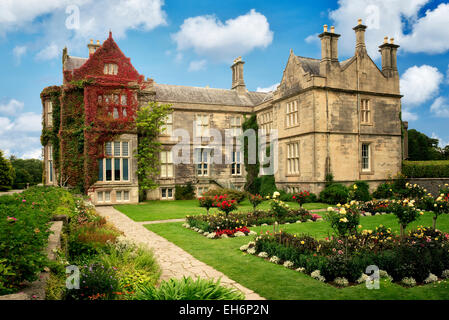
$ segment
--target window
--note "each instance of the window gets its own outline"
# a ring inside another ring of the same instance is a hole
[[[296,143],[287,144],[287,173],[290,174],[299,174],[299,142],[294,142]]]
[[[371,155],[370,154],[370,146],[371,145],[363,143],[365,144],[362,144],[362,150],[361,159],[362,171],[369,171],[371,170],[370,159]]]
[[[202,197],[204,193],[208,192],[209,188],[207,187],[197,187],[197,198],[198,198]]]
[[[52,105],[52,101],[48,100],[45,103],[47,111],[47,126],[51,127],[52,125],[53,127],[53,114]]]
[[[198,148],[196,149],[195,150],[195,162],[197,170],[197,175],[200,176],[208,176],[209,174],[209,166],[211,149],[203,148]]]
[[[297,101],[293,101],[286,104],[286,127],[289,127],[294,126],[298,124],[298,110]]]
[[[240,155],[242,154],[238,151],[236,151],[232,153],[232,157],[231,174],[234,175],[241,175],[241,160]]]
[[[241,117],[239,116],[232,116],[230,125],[231,125],[232,136],[235,137],[239,136],[242,134],[241,121]]]
[[[107,142],[105,145],[105,154],[106,158],[100,159],[98,164],[99,168],[99,174],[98,181],[129,181],[129,165],[130,161],[129,150],[129,141],[115,141],[113,142]]]
[[[109,94],[101,95],[103,94],[98,95],[97,99],[99,107],[104,106],[108,116],[114,119],[118,119],[123,117],[127,117],[127,93],[121,94]]]
[[[118,67],[117,64],[109,63],[105,63],[104,66],[104,74],[109,75],[117,75],[118,71]]]
[[[367,124],[371,123],[371,115],[370,104],[370,100],[364,99],[362,99],[361,102],[361,123],[363,124]]]
[[[173,195],[174,195],[173,188],[161,188],[161,199],[165,200],[169,199],[173,199],[174,198]]]
[[[118,190],[114,193],[116,193],[116,201],[118,202],[129,201],[129,191],[125,190]]]
[[[209,134],[209,115],[196,115],[196,136],[199,137],[207,137]]]
[[[272,128],[272,123],[273,121],[272,116],[272,112],[270,111],[268,112],[262,113],[259,117],[258,122],[260,125],[259,124],[259,129],[264,130],[268,133]]]
[[[48,148],[48,180],[49,182],[53,182],[53,149],[52,145],[49,145]]]
[[[163,126],[164,132],[163,130],[162,134],[167,136],[171,136],[173,132],[173,114],[168,114],[166,118],[165,124]]]
[[[161,170],[160,174],[161,178],[169,178],[173,177],[173,171],[174,173],[173,166],[173,156],[172,151],[162,151],[160,154]]]
[[[110,202],[111,200],[111,191],[98,191],[97,194],[97,202]]]

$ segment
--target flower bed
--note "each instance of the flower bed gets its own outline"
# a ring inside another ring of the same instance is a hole
[[[310,275],[317,280],[329,283],[339,287],[365,282],[368,276],[365,272],[368,266],[375,265],[380,269],[380,276],[406,286],[429,283],[443,279],[449,279],[449,234],[431,228],[419,227],[415,230],[409,232],[407,236],[402,238],[384,226],[380,226],[374,230],[365,230],[352,236],[339,238],[334,237],[318,240],[306,235],[299,236],[282,232],[258,236],[254,241],[240,248],[241,250],[250,254],[256,255],[269,261]]]
[[[182,225],[208,237],[213,239],[223,237],[248,235],[253,234],[248,228],[249,226],[268,225],[272,225],[276,223],[294,223],[320,221],[323,219],[319,214],[312,214],[306,210],[301,208],[296,210],[289,210],[286,215],[280,219],[276,214],[269,210],[266,211],[258,210],[254,212],[246,213],[234,213],[232,212],[228,214],[220,213],[205,215],[186,216],[186,223]]]
[[[33,187],[19,194],[0,196],[0,295],[13,293],[19,290],[25,283],[35,281],[38,275],[48,263],[47,255],[44,249],[47,245],[51,218],[55,214],[63,214],[72,213],[74,209],[74,201],[70,193],[64,189],[48,187]]]

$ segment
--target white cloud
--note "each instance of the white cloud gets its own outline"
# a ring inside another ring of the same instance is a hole
[[[164,0],[18,0],[10,1],[0,1],[0,36],[16,30],[44,33],[42,37],[33,45],[42,49],[38,52],[38,58],[54,58],[58,56],[55,51],[60,50],[67,45],[70,53],[86,50],[85,46],[90,38],[103,40],[107,38],[109,29],[113,32],[114,38],[119,39],[125,37],[128,30],[140,30],[149,31],[161,25],[166,25],[166,14],[162,9]],[[65,10],[69,8],[76,8],[76,11]]]
[[[407,69],[402,76],[400,80],[400,86],[401,92],[404,96],[401,103],[407,108],[413,107],[425,102],[437,95],[439,91],[439,87],[442,82],[444,77],[442,73],[439,72],[437,68],[426,65],[419,66],[414,66]]]
[[[440,148],[444,148],[445,146],[449,145],[449,141],[447,140],[445,140],[439,137],[436,133],[432,132],[431,137],[433,139],[438,139],[439,141],[438,145]]]
[[[33,112],[29,112],[21,114],[15,119],[12,130],[19,132],[40,132],[42,128],[42,116]]]
[[[42,149],[40,148],[35,148],[37,149],[33,149],[25,153],[21,156],[21,158],[26,159],[41,159],[42,157]]]
[[[21,63],[21,59],[24,54],[26,54],[27,50],[27,46],[16,46],[15,48],[14,46],[13,52],[14,58],[17,65],[18,65]]]
[[[402,114],[402,120],[405,121],[414,121],[418,120],[418,115],[416,113],[410,112],[407,108],[403,108],[402,111],[401,116]]]
[[[6,103],[0,103],[0,114],[9,115],[13,115],[22,110],[24,106],[24,103],[19,101],[15,99],[11,99]]]
[[[259,92],[271,92],[275,90],[276,90],[280,83],[275,83],[277,84],[274,84],[270,86],[265,88],[259,87],[257,87],[256,91]]]
[[[434,101],[430,108],[430,110],[434,115],[438,117],[449,118],[449,99],[445,97],[440,96]]]
[[[410,52],[441,53],[449,50],[449,28],[445,28],[449,14],[449,4],[441,4],[433,10],[426,11],[424,17],[418,18],[418,13],[430,0],[338,0],[339,7],[335,10],[329,12],[329,16],[336,28],[336,32],[343,35],[339,40],[339,51],[342,56],[352,56],[355,51],[355,35],[352,29],[357,23],[357,19],[361,18],[364,24],[368,26],[366,33],[366,42],[368,53],[375,59],[379,58],[378,46],[381,45],[385,36],[396,38],[395,42],[401,46],[400,50]],[[405,25],[409,26],[411,32],[405,33]]]
[[[58,57],[59,54],[61,50],[58,47],[55,43],[52,43],[40,51],[36,54],[36,58],[39,60],[50,60],[54,58]]]
[[[309,36],[305,38],[305,42],[310,44],[313,43],[319,44],[320,43],[319,36],[318,38],[319,34],[317,33],[313,35],[309,35]]]
[[[188,68],[188,71],[197,71],[204,70],[207,63],[207,61],[205,60],[194,60],[196,61],[191,61]]]
[[[229,62],[237,56],[241,56],[251,51],[256,48],[264,48],[271,44],[273,37],[273,33],[265,16],[252,9],[251,11],[234,19],[229,19],[223,23],[214,15],[209,15],[187,18],[181,26],[179,31],[171,36],[177,44],[177,50],[182,51],[192,49],[199,55],[208,57],[214,60]]]
[[[446,74],[446,83],[449,84],[449,64],[448,67]]]

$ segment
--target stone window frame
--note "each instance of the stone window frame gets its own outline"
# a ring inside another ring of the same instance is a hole
[[[198,148],[194,148],[194,152],[193,157],[194,155],[195,175],[198,177],[207,177],[211,176],[211,163],[213,148],[207,147],[196,147]],[[201,155],[199,159],[198,158],[198,151],[199,151]],[[206,159],[204,159],[204,155],[206,155]],[[205,150],[209,150],[206,153]],[[199,171],[201,171],[200,175]]]
[[[271,110],[269,111],[263,112],[258,116],[259,130],[265,130],[267,134],[273,127],[273,111]]]
[[[242,174],[242,154],[240,150],[234,150],[236,151],[232,151],[232,156],[231,171],[231,175],[234,176],[241,176]],[[238,153],[238,155],[240,156],[236,157]],[[238,157],[238,161],[237,159]]]
[[[48,179],[48,183],[52,183],[54,182],[53,169],[53,147],[50,143],[47,147],[47,161]]]
[[[117,63],[104,63],[103,74],[108,75],[117,75],[118,73],[118,67]]]
[[[125,203],[130,201],[130,190],[115,190],[116,202],[121,203]],[[127,195],[127,200],[125,196],[125,195]],[[121,196],[118,196],[119,195]]]
[[[197,113],[196,115],[195,113],[195,137],[209,137],[210,121],[210,114],[201,113]],[[208,122],[203,122],[204,119],[208,120],[206,121]],[[197,129],[201,128],[200,129],[200,130]]]
[[[173,179],[175,176],[174,164],[173,159],[173,151],[171,150],[162,150],[160,153],[160,165],[161,163],[160,178],[163,179]],[[165,176],[163,173],[163,167],[165,167]],[[169,175],[169,169],[171,166],[171,175]]]
[[[167,115],[166,120],[164,124],[163,126],[162,124],[162,128],[165,128],[161,134],[163,136],[170,136],[170,138],[173,134],[173,112],[168,114]]]
[[[174,200],[175,198],[175,187],[169,186],[163,186],[159,188],[160,192],[160,199],[163,200]],[[165,192],[165,197],[164,194],[164,190]],[[172,195],[169,195],[170,194]]]
[[[286,176],[300,176],[300,171],[301,173],[300,166],[300,141],[293,141],[286,143]],[[296,169],[297,167],[297,169],[293,171],[291,170],[292,166],[292,163]]]
[[[132,159],[130,150],[132,150],[132,142],[127,139],[120,139],[112,141],[106,142],[104,148],[105,152],[104,153],[105,157],[99,160],[99,170],[102,170],[101,175],[99,174],[98,181],[96,182],[103,184],[126,183],[131,183],[132,165]],[[115,179],[115,166],[116,160],[120,160],[120,179]],[[123,171],[124,163],[124,159],[128,159],[128,179],[124,181],[124,169]],[[111,180],[107,180],[107,174],[106,176],[107,166],[107,160],[110,160],[111,164]],[[120,143],[120,153],[118,154],[115,149],[116,149],[116,143]],[[123,152],[124,148],[123,149],[124,143],[127,143],[127,153]],[[108,151],[108,146],[110,143],[110,154]],[[100,177],[102,178],[100,181]]]
[[[361,140],[360,143],[359,159],[360,173],[363,175],[370,175],[374,174],[374,158],[373,145],[373,141],[369,140]],[[368,160],[369,168],[364,170],[363,165],[363,148],[364,144],[368,146]]]
[[[363,125],[368,126],[373,125],[373,121],[372,120],[373,116],[373,112],[371,104],[371,99],[367,98],[361,98],[360,103],[360,124]]]
[[[46,115],[46,119],[45,119],[47,128],[48,127],[52,127],[53,125],[53,110],[52,101],[50,100],[46,100],[45,103]]]
[[[209,191],[209,186],[197,186],[196,194],[197,198],[199,198],[203,196],[203,194]]]
[[[112,191],[113,190],[101,190],[96,192],[97,199],[97,203],[111,203],[112,201],[111,195]],[[109,199],[107,201],[106,197],[108,194]],[[101,198],[100,196],[101,194]]]
[[[288,128],[299,126],[299,117],[298,104],[298,100],[293,100],[286,103],[285,116],[286,114],[285,121],[285,127]]]
[[[242,133],[242,117],[239,115],[235,116],[231,116],[230,118],[230,122],[231,136],[233,137],[237,137],[241,135]]]

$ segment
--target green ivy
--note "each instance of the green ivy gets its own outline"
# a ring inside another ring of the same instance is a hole
[[[244,164],[246,172],[246,182],[244,188],[247,191],[253,194],[259,193],[259,182],[258,177],[260,166],[258,157],[256,152],[256,164],[249,164],[248,157],[248,139],[243,140],[244,158]],[[247,130],[251,129],[255,130],[256,134],[256,145],[258,145],[258,127],[256,114],[252,114],[248,119],[245,115],[244,121],[242,125],[243,133]]]

